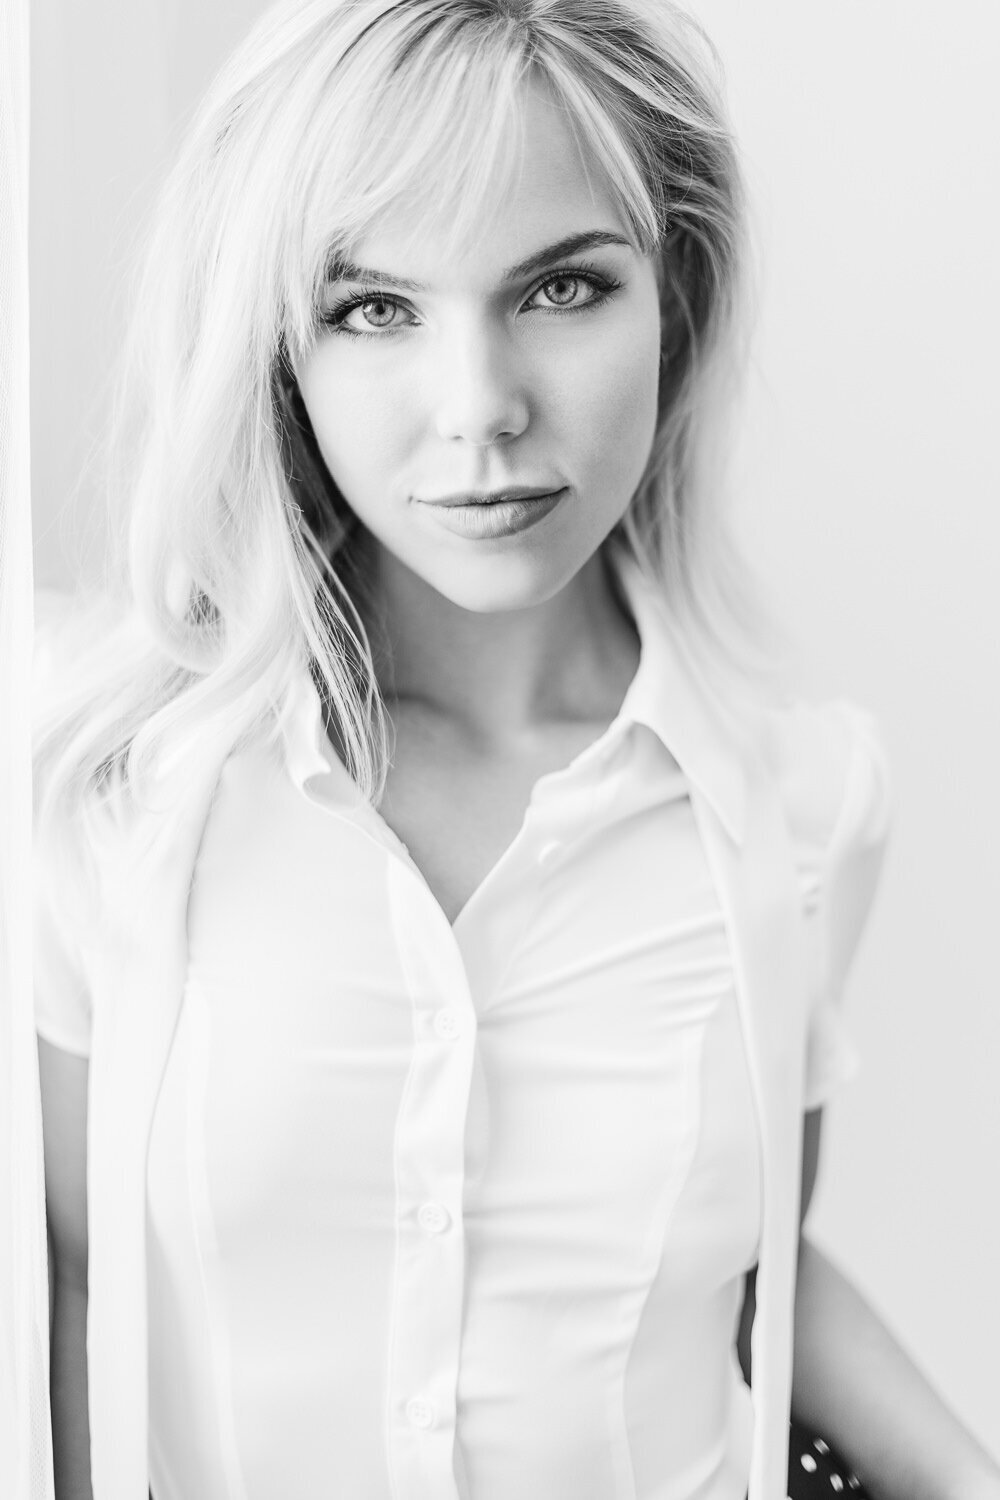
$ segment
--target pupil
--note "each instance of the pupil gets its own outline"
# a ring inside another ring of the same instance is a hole
[[[373,314],[375,321],[383,321],[387,319],[387,315],[391,317],[386,301],[383,299],[379,298],[371,300],[368,304],[368,308]]]

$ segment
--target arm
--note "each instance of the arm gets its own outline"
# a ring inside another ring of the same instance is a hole
[[[49,1264],[51,1320],[50,1365],[50,1394],[56,1500],[92,1500],[90,1469],[86,1336],[87,1305],[86,1124],[89,1062],[38,1038]]]
[[[792,1411],[796,1420],[822,1433],[844,1456],[876,1500],[1000,1500],[1000,1468],[951,1411],[855,1287],[817,1247],[801,1235],[795,1305]],[[821,1109],[805,1115],[801,1220],[805,1219],[818,1167]]]

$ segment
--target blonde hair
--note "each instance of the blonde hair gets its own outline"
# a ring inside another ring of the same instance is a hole
[[[744,354],[746,243],[743,188],[711,46],[695,22],[663,0],[295,0],[270,9],[219,73],[192,122],[153,216],[138,276],[109,437],[113,547],[88,650],[75,614],[73,681],[49,699],[38,725],[38,760],[47,808],[104,806],[114,794],[149,795],[148,771],[158,758],[213,738],[232,748],[275,723],[294,675],[310,665],[330,706],[350,770],[362,794],[377,805],[385,785],[390,730],[357,600],[365,585],[363,550],[352,545],[352,516],[321,461],[290,372],[316,339],[324,269],[388,209],[405,202],[416,219],[426,212],[459,244],[474,241],[484,205],[517,167],[517,89],[529,71],[544,81],[607,182],[642,253],[658,254],[663,297],[673,299],[658,424],[646,472],[610,542],[626,547],[652,580],[694,654],[718,670],[761,670],[763,612],[727,530],[718,460]]]

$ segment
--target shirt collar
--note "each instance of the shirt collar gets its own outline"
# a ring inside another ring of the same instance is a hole
[[[621,706],[619,718],[645,724],[653,730],[679,765],[690,783],[702,794],[737,845],[743,842],[746,805],[746,777],[739,724],[696,664],[666,604],[664,586],[648,577],[624,545],[609,549],[608,557],[641,640],[640,664]]]
[[[640,663],[618,713],[616,723],[641,722],[653,730],[681,768],[690,783],[703,795],[734,842],[742,844],[745,824],[746,778],[737,725],[694,662],[665,604],[663,586],[646,576],[630,552],[622,546],[608,550],[608,558],[640,638]],[[301,790],[312,775],[333,776],[327,792],[350,803],[363,800],[355,783],[332,749],[326,733],[320,699],[308,669],[294,679],[279,719],[278,730],[290,776]]]

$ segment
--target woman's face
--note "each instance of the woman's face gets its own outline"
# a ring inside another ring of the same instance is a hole
[[[520,608],[549,599],[577,574],[623,515],[645,469],[656,425],[660,337],[659,289],[653,260],[639,254],[595,168],[586,169],[571,131],[545,95],[535,88],[526,93],[523,166],[473,251],[448,257],[441,234],[412,235],[403,214],[351,247],[354,272],[327,284],[323,310],[329,321],[296,375],[323,458],[346,501],[390,557],[458,605],[479,612]],[[559,493],[554,506],[535,501],[522,508],[533,521],[526,529],[506,530],[501,511],[442,508],[431,500],[516,487]]]

